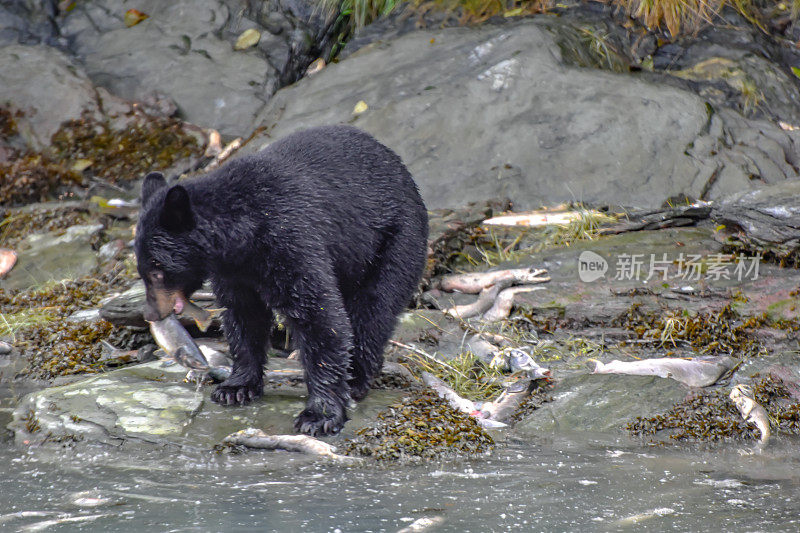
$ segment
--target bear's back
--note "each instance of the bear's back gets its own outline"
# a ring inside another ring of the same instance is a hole
[[[263,165],[270,170],[261,174],[261,178],[271,181],[270,185],[281,190],[282,194],[303,205],[304,209],[319,210],[343,221],[382,225],[387,223],[396,224],[398,217],[428,217],[415,183],[399,156],[366,133],[351,126],[337,125],[314,128],[298,132],[275,142],[252,156],[259,166]]]

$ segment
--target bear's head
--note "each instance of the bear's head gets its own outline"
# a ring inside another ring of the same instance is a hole
[[[157,321],[165,318],[172,312],[180,313],[188,296],[200,287],[205,276],[200,252],[195,235],[196,222],[188,191],[181,184],[168,187],[163,174],[153,171],[146,176],[142,186],[141,209],[135,235],[135,250],[137,261],[137,269],[146,287],[146,301],[143,318],[148,321]]]

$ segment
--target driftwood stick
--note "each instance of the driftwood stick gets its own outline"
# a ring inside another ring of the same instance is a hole
[[[245,446],[251,448],[274,450],[280,449],[328,458],[341,462],[359,462],[358,458],[340,455],[335,453],[335,448],[331,445],[315,438],[305,435],[270,435],[257,428],[248,428],[229,435],[223,439],[223,443]]]

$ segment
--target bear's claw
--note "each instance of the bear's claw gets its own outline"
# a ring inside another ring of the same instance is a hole
[[[337,409],[332,413],[323,413],[311,408],[307,408],[296,417],[294,426],[297,432],[307,434],[311,436],[321,436],[338,434],[343,427],[346,421],[345,415],[343,409]]]
[[[221,405],[244,405],[260,397],[262,393],[262,385],[256,385],[226,386],[224,383],[218,386],[211,395],[211,400]]]

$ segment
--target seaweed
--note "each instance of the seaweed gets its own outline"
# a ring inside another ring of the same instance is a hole
[[[126,287],[129,280],[120,274],[121,265],[96,278],[84,278],[51,283],[44,286],[21,291],[0,289],[0,307],[3,311],[0,315],[0,335],[12,335],[16,346],[23,350],[29,364],[24,373],[32,377],[51,379],[57,376],[101,371],[106,365],[100,340],[105,340],[117,347],[125,349],[135,349],[151,341],[149,334],[145,331],[114,325],[104,320],[73,322],[66,318],[76,311],[95,308],[109,289]]]
[[[132,118],[124,128],[114,128],[109,120],[98,120],[86,111],[81,118],[66,122],[52,137],[52,143],[58,160],[65,163],[83,161],[94,175],[112,183],[121,183],[137,179],[150,170],[164,170],[181,160],[203,152],[196,137],[185,130],[182,122],[178,119],[154,116],[138,111],[133,111],[127,115]]]
[[[625,426],[632,436],[653,436],[665,431],[670,439],[677,441],[720,441],[738,438],[757,441],[761,434],[755,427],[744,421],[727,394],[727,390],[717,389],[709,391],[704,390],[692,393],[665,413],[649,417],[637,417]],[[790,393],[783,384],[774,380],[769,376],[755,382],[753,388],[755,400],[767,410],[771,427],[779,433],[795,435],[800,434],[800,403],[793,400]]]
[[[354,438],[346,441],[343,447],[346,454],[369,457],[380,462],[394,461],[417,462],[448,458],[467,458],[484,456],[494,449],[494,440],[484,429],[479,426],[474,418],[456,411],[432,393],[426,391],[417,395],[404,398],[378,414],[376,425],[359,430]]]
[[[86,224],[89,220],[88,209],[80,207],[60,206],[13,213],[9,213],[0,223],[0,246],[13,247],[31,233],[41,233],[65,229],[75,225]]]
[[[10,162],[0,162],[0,204],[15,205],[47,200],[52,195],[61,188],[82,183],[82,177],[77,173],[66,167],[60,162],[52,159],[46,155],[30,152],[22,154],[16,154],[12,157]]]
[[[763,352],[756,335],[756,329],[770,324],[766,316],[744,318],[739,316],[733,308],[733,303],[729,303],[716,313],[698,313],[693,315],[683,311],[668,311],[660,313],[642,313],[637,305],[632,306],[626,314],[614,323],[636,333],[638,339],[650,339],[665,345],[677,346],[679,341],[687,343],[694,349],[702,353],[711,355],[730,354],[742,358],[755,356]]]

